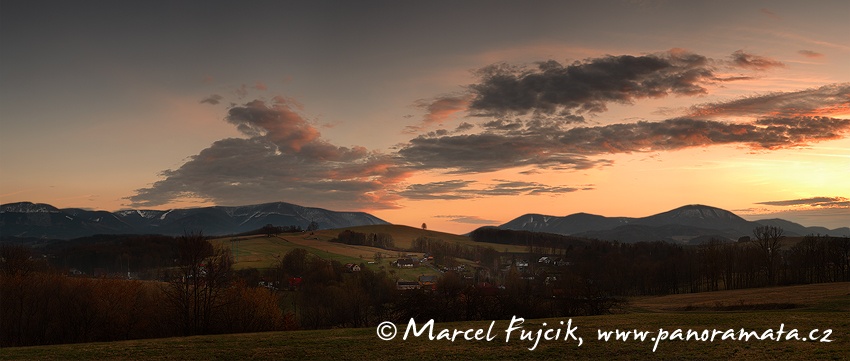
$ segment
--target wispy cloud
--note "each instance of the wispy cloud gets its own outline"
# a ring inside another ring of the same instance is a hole
[[[496,225],[500,223],[499,221],[486,219],[476,216],[452,215],[439,215],[434,218],[443,218],[447,219],[452,222],[459,223],[467,224],[486,225]]]
[[[846,114],[850,111],[850,83],[840,83],[827,85],[817,88],[791,92],[779,92],[768,94],[752,96],[730,101],[697,105],[691,108],[691,116],[701,117],[708,116],[800,116]]]
[[[203,103],[215,105],[219,104],[222,100],[224,98],[220,95],[216,94],[212,94],[212,95],[206,97],[201,100],[200,103]]]
[[[731,57],[732,64],[735,66],[748,69],[762,71],[773,68],[782,67],[786,66],[782,62],[762,56],[755,55],[747,53],[742,50],[738,50],[733,53]]]
[[[416,107],[426,110],[426,113],[421,121],[421,125],[415,126],[411,126],[407,128],[408,132],[415,132],[433,125],[442,125],[448,119],[457,113],[467,110],[471,97],[470,93],[462,95],[453,95],[443,96],[428,100],[418,100],[415,104]]]
[[[820,58],[824,57],[824,54],[810,50],[799,50],[798,53],[806,57],[811,58]]]
[[[413,184],[409,185],[404,189],[396,193],[404,198],[422,200],[441,199],[446,200],[474,198],[478,196],[478,192],[468,188],[468,186],[475,183],[475,181],[451,180],[447,181],[443,181],[420,184]]]
[[[443,200],[466,199],[485,197],[498,196],[534,195],[549,194],[561,194],[585,190],[592,190],[594,186],[588,185],[574,187],[570,186],[551,186],[536,182],[528,182],[493,179],[494,183],[482,184],[476,181],[451,180],[420,184],[412,184],[397,193],[404,198],[422,200],[432,200],[439,199]]]
[[[755,204],[774,206],[804,206],[813,207],[836,208],[845,208],[850,209],[850,199],[843,197],[813,197],[809,198],[788,200],[774,201],[759,202]]]

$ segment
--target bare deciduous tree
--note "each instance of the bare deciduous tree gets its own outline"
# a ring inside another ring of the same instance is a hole
[[[210,328],[213,312],[221,305],[219,296],[227,285],[232,266],[232,261],[228,249],[214,247],[200,232],[186,234],[177,239],[177,265],[170,281],[163,289],[166,296],[178,315],[184,335],[188,335],[207,332]]]
[[[776,264],[779,257],[779,252],[784,231],[781,227],[775,226],[759,226],[752,230],[755,238],[750,242],[753,242],[761,254],[767,270],[767,280],[770,285],[775,284],[775,274]]]

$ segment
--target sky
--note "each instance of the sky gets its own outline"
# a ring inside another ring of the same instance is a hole
[[[581,212],[610,216],[643,217],[693,203],[728,209],[747,219],[782,218],[809,226],[850,227],[850,11],[848,1],[426,1],[144,1],[0,1],[0,203],[27,201],[67,207],[107,210],[246,205],[278,201],[342,211],[365,211],[393,223],[463,234],[483,225],[499,225],[528,212],[560,216]]]

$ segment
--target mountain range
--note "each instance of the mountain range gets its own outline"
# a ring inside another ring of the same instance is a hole
[[[232,207],[220,206],[198,208],[162,210],[124,210],[113,212],[72,208],[60,209],[48,204],[21,202],[0,205],[0,236],[30,237],[39,238],[68,239],[99,234],[148,234],[181,235],[188,231],[201,231],[207,235],[237,234],[259,229],[266,225],[307,227],[311,222],[317,222],[320,229],[329,229],[365,225],[389,224],[375,216],[361,212],[339,212],[318,208],[307,207],[281,202]]]
[[[754,228],[760,226],[778,226],[783,228],[785,236],[802,236],[812,234],[836,236],[850,236],[850,228],[844,227],[831,230],[823,227],[808,227],[782,219],[770,219],[754,221],[748,221],[727,210],[703,205],[688,205],[665,212],[641,218],[621,217],[608,217],[584,213],[578,213],[562,217],[537,214],[525,214],[497,227],[504,229],[533,231],[631,243],[631,242],[660,240],[684,243],[699,243],[714,238],[724,240],[736,240],[744,236],[752,236]]]
[[[318,208],[306,207],[282,202],[230,207],[224,206],[163,210],[124,210],[113,212],[72,208],[60,209],[48,204],[21,202],[0,205],[0,236],[65,239],[89,236],[96,234],[148,234],[181,235],[188,231],[202,231],[208,235],[236,234],[256,230],[266,225],[306,227],[315,220],[321,229],[332,229],[366,225],[390,224],[385,221],[364,212],[339,212]],[[609,217],[584,213],[578,213],[562,217],[538,214],[526,214],[499,226],[503,229],[534,231],[605,240],[614,240],[627,243],[660,240],[683,243],[700,243],[709,239],[736,240],[744,236],[751,236],[754,227],[770,225],[782,227],[786,236],[802,236],[812,234],[839,236],[850,236],[850,227],[831,229],[821,227],[808,227],[782,219],[771,219],[748,221],[727,210],[703,205],[688,205],[665,212],[641,218],[621,217]]]

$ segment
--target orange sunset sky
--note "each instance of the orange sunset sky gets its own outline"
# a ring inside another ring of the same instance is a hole
[[[107,210],[242,205],[280,201],[335,210],[363,210],[390,222],[456,233],[506,222],[527,212],[561,216],[581,212],[612,216],[646,216],[689,204],[705,204],[729,210],[748,219],[783,218],[809,226],[850,227],[850,1],[423,1],[224,2],[4,1],[0,4],[0,202],[44,202],[56,206]]]

